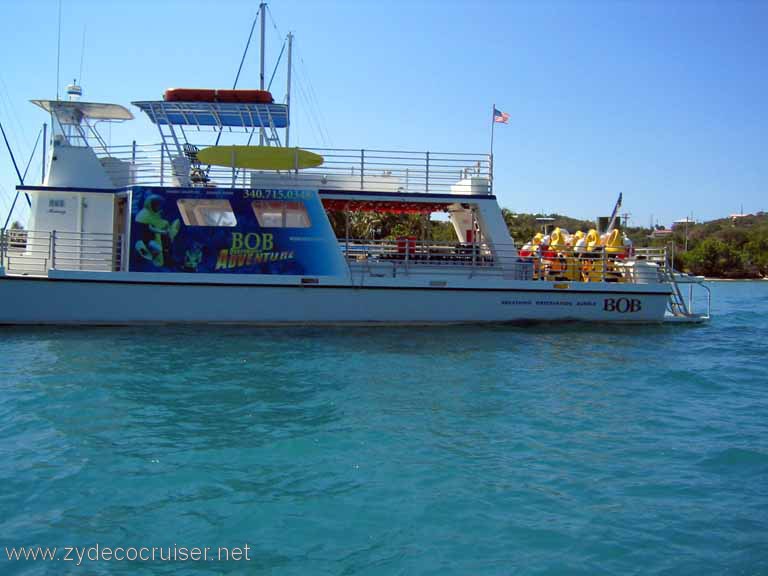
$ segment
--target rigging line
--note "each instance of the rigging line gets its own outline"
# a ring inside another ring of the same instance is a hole
[[[19,118],[19,115],[9,95],[10,93],[1,73],[0,75],[0,84],[2,88],[0,103],[6,112],[7,116],[12,117],[13,123],[8,124],[9,132],[16,145],[22,152],[26,152],[31,146],[23,126]]]
[[[280,31],[272,15],[271,8],[266,4],[267,12],[270,17],[274,32],[275,32],[277,41],[279,42],[282,40],[285,45],[286,40],[287,41]]]
[[[273,26],[274,30],[278,33],[278,37],[282,38],[283,35],[281,33],[273,17],[273,15],[270,7],[267,4],[267,12],[269,16]]]
[[[233,89],[236,89],[239,79],[250,45],[255,28],[258,21],[259,16],[261,9],[261,5],[258,9],[251,28],[244,52],[243,53],[233,86]]]
[[[319,102],[316,96],[315,92],[308,74],[304,70],[300,75],[297,66],[293,64],[293,71],[296,73],[299,90],[305,89],[303,98],[307,106],[307,117],[314,122],[316,130],[323,145],[328,146],[331,139],[327,129],[325,127],[325,120],[319,107]],[[274,18],[273,13],[269,5],[267,5],[267,13],[274,29],[277,33],[279,38],[283,36]],[[303,75],[306,79],[305,83],[298,77]],[[306,67],[302,59],[301,64]],[[306,89],[301,84],[306,84]]]
[[[0,202],[2,202],[2,206],[0,206],[5,212],[8,208],[9,202],[9,195],[6,188],[0,183]]]
[[[5,131],[3,127],[2,122],[0,122],[0,132],[1,132],[7,148],[12,160],[15,169],[21,185],[24,185],[24,180],[20,172],[11,148],[6,135]]]
[[[328,130],[328,124],[325,118],[323,110],[313,84],[310,77],[309,82],[309,88],[313,102],[317,112],[319,120],[320,126],[329,142],[332,146],[332,139]]]
[[[323,146],[327,146],[327,143],[318,122],[315,114],[310,104],[309,98],[305,90],[304,83],[300,76],[297,74],[296,81],[296,85],[298,89],[298,95],[301,100],[303,100],[306,105],[306,110],[304,113],[313,129],[314,129],[319,140]]]
[[[261,4],[257,11],[252,24],[246,45],[236,75],[233,85],[233,90],[236,89],[239,79],[250,45],[256,25],[258,21],[261,10]],[[214,146],[218,146],[220,142],[223,132],[223,126],[222,129],[218,132]],[[211,166],[209,165],[206,171],[206,175],[210,173]]]
[[[304,118],[310,129],[314,130],[317,134],[317,131],[313,123],[313,119],[310,114],[311,112],[306,104],[306,97],[303,92],[303,88],[298,77],[295,77],[294,89],[295,87],[294,95],[295,94],[293,105],[293,116],[294,124],[301,124],[294,121],[297,119],[297,114],[301,113],[302,118]]]
[[[299,69],[294,64],[294,69],[296,81],[297,93],[298,98],[306,105],[306,110],[303,110],[305,116],[318,137],[318,141],[325,146],[327,145],[324,135],[321,128],[310,98],[306,91],[303,75],[299,73]]]
[[[309,92],[305,79],[301,75],[297,75],[297,84],[299,87],[300,94],[306,104],[309,116],[315,127],[324,146],[328,146],[329,144],[328,132],[323,129],[317,107]]]
[[[0,124],[0,132],[2,132],[2,135],[16,171],[19,179],[22,186],[24,185],[24,179],[20,172],[11,148],[1,122]],[[31,206],[31,201],[28,194],[25,191],[25,195],[28,205]],[[18,198],[18,191],[16,196]],[[14,202],[15,205],[15,199]]]
[[[313,112],[309,105],[308,99],[304,90],[303,82],[299,76],[295,74],[296,102],[300,103],[304,106],[299,106],[298,109],[307,120],[310,126],[315,132],[318,137],[318,141],[322,141],[321,135],[317,127]]]
[[[324,121],[322,117],[322,112],[319,105],[319,100],[315,91],[311,77],[308,71],[308,67],[303,59],[303,57],[300,52],[298,58],[301,68],[302,68],[301,73],[305,78],[305,81],[309,95],[312,99],[319,117]]]
[[[23,175],[23,178],[26,179],[27,174],[36,151],[42,132],[42,127],[41,127],[34,145],[32,152],[30,156]]]
[[[284,41],[279,55],[277,60],[267,88],[268,92],[271,88],[271,86],[277,71],[286,46],[286,42]]]
[[[302,73],[306,80],[307,88],[319,120],[320,127],[323,131],[329,142],[332,141],[326,127],[327,124],[323,114],[310,76],[307,71],[307,67],[301,55],[299,55],[299,60],[303,69]]]
[[[7,215],[5,222],[3,226],[3,230],[6,230],[12,215],[18,199],[19,193],[17,192],[12,203]]]

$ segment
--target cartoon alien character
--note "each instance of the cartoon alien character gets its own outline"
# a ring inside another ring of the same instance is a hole
[[[162,217],[163,203],[163,198],[156,195],[150,195],[145,199],[144,208],[136,215],[135,222],[140,225],[140,238],[135,245],[137,252],[144,258],[150,261],[157,267],[162,267],[169,258],[171,244],[178,233],[180,226],[179,218],[170,223]]]
[[[199,243],[195,242],[192,247],[185,252],[184,270],[192,272],[196,271],[203,258],[203,254],[202,247]]]

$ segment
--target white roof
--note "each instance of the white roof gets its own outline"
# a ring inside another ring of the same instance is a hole
[[[54,112],[59,111],[70,112],[77,111],[81,113],[83,117],[95,120],[130,120],[134,118],[131,112],[126,108],[120,105],[105,103],[94,103],[78,101],[48,100],[32,100],[31,102],[48,112]]]

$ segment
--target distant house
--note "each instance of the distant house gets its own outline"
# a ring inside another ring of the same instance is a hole
[[[654,229],[649,237],[656,239],[661,238],[666,238],[670,237],[673,233],[673,229]]]
[[[739,214],[733,214],[729,215],[729,219],[730,218],[733,225],[735,226],[739,220],[751,216],[751,214],[745,214],[741,213]]]
[[[694,220],[690,218],[684,218],[682,219],[676,220],[672,223],[672,227],[673,229],[679,226],[691,226],[695,224],[695,220]]]

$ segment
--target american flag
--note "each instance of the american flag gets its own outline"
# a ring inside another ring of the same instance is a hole
[[[494,107],[493,112],[493,118],[494,122],[507,124],[510,117],[508,113],[500,111]]]

